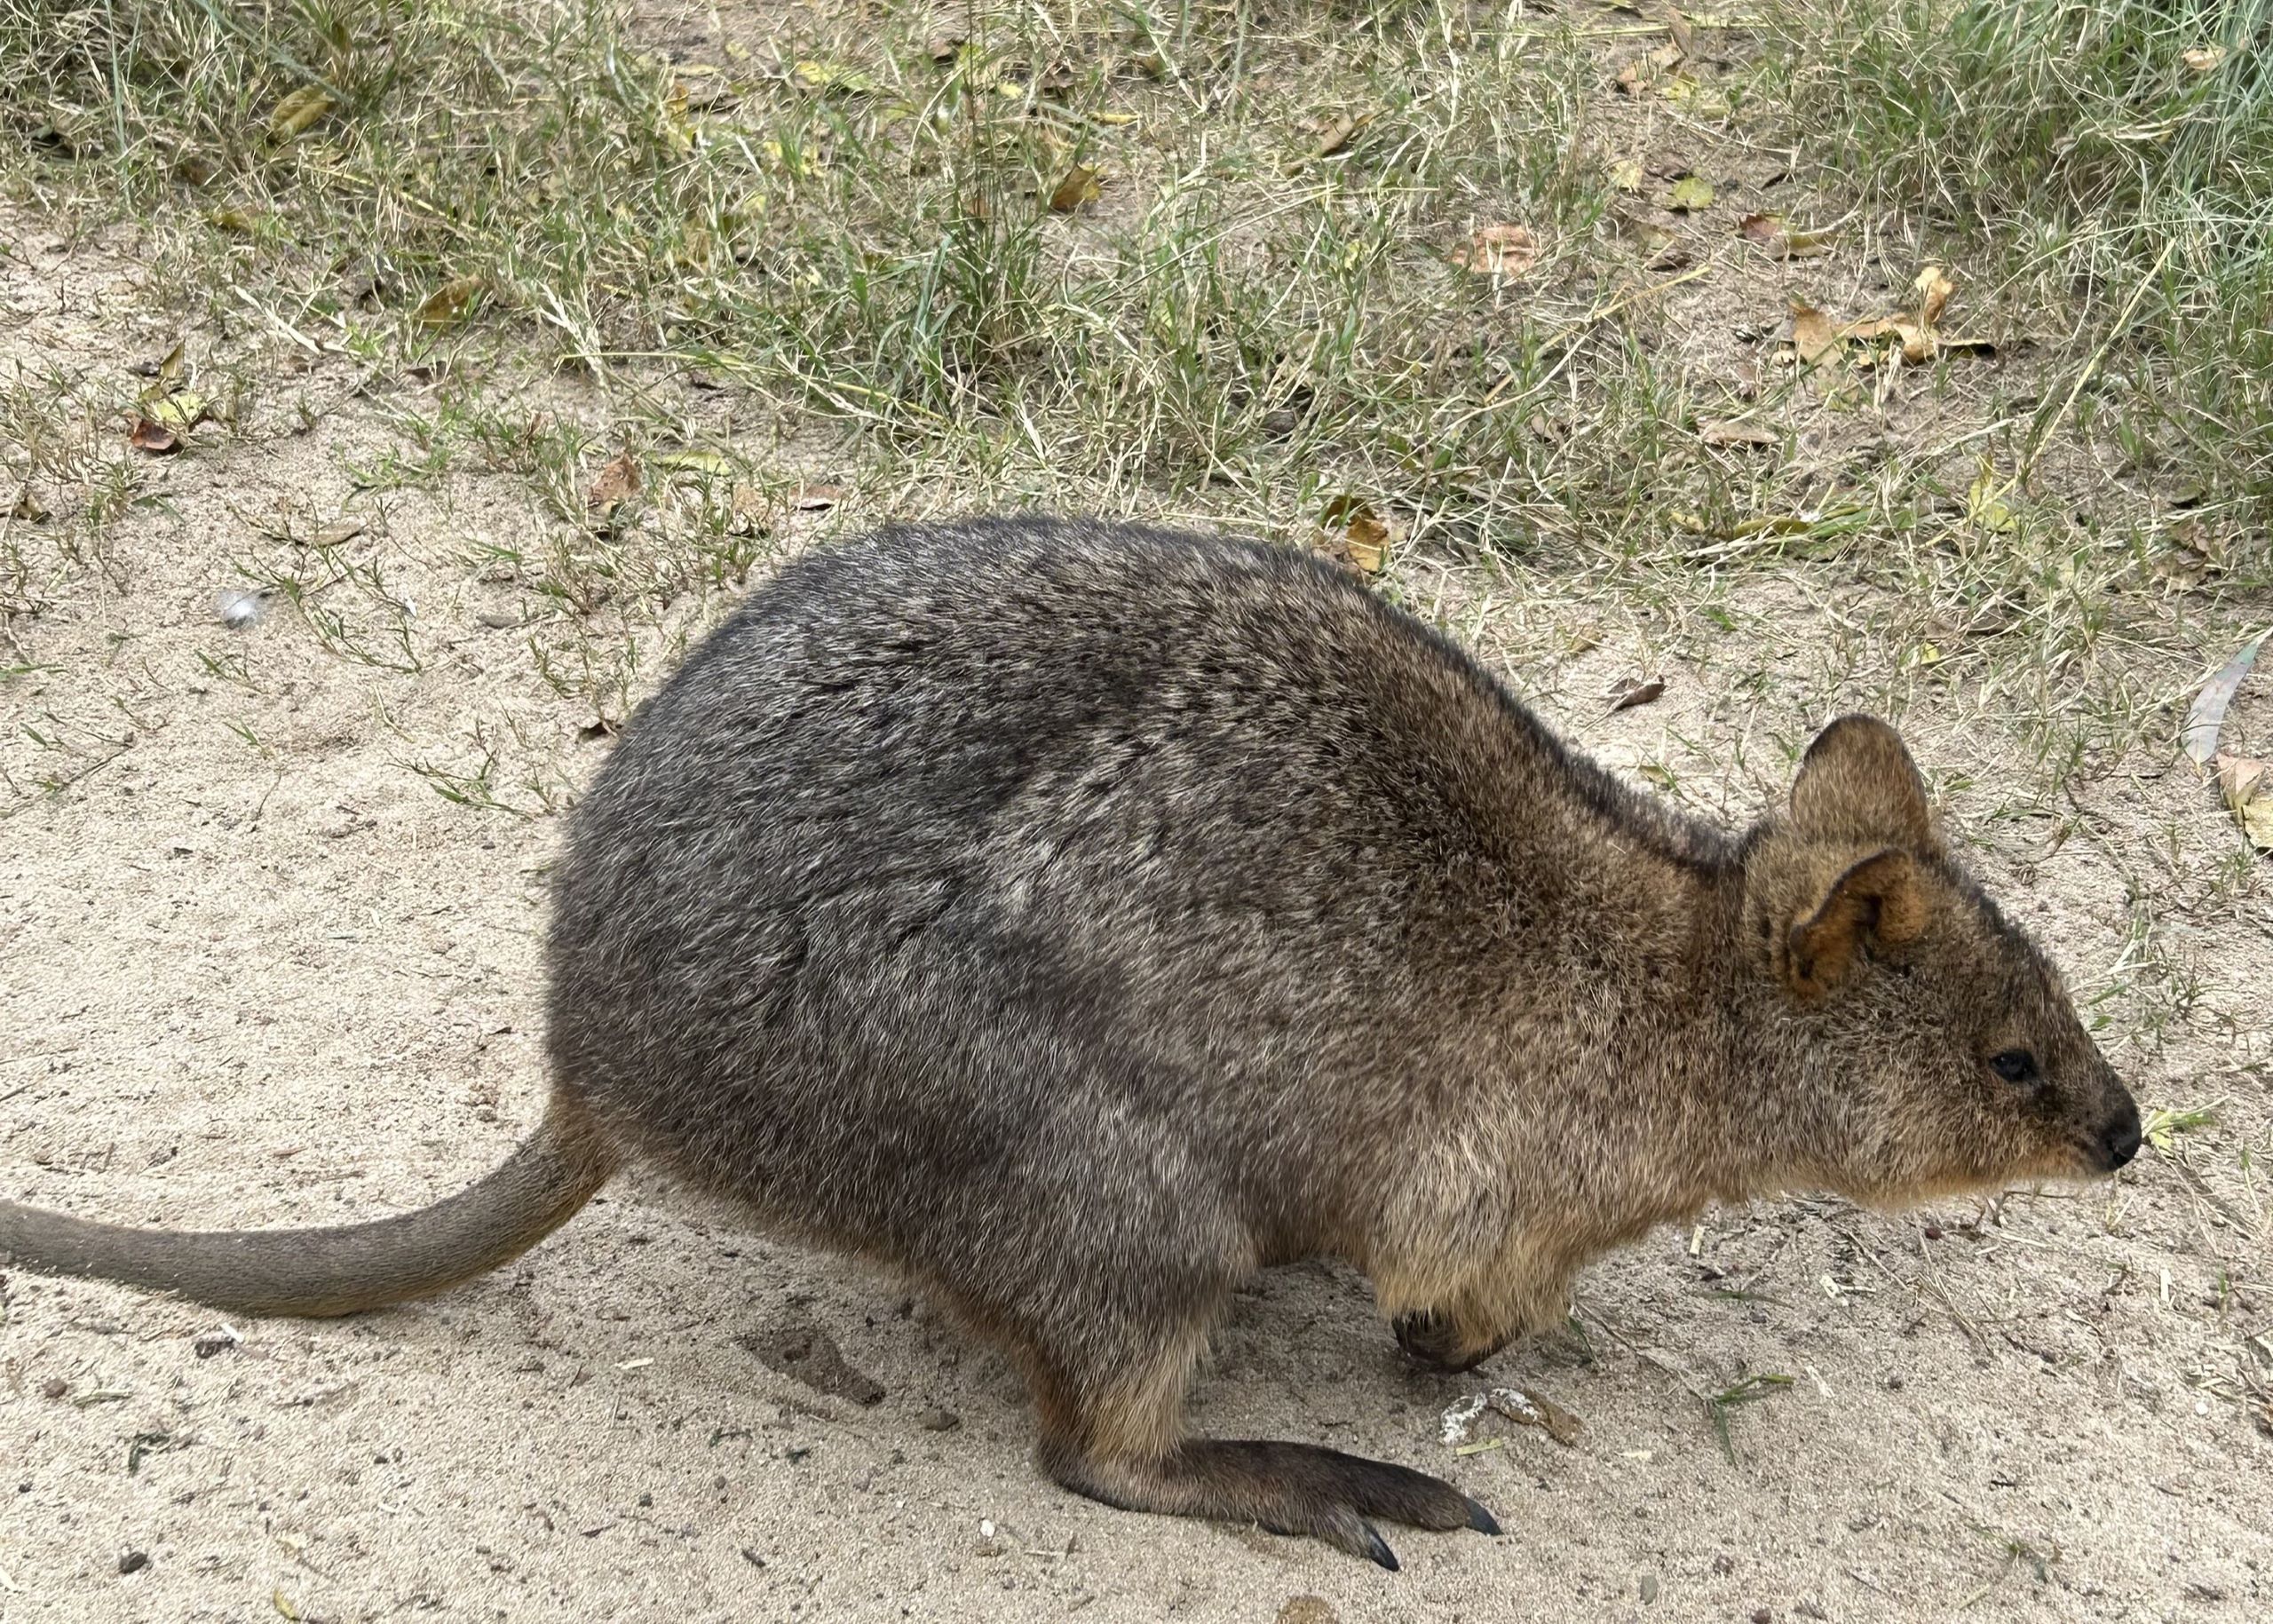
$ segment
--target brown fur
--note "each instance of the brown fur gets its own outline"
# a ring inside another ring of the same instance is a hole
[[[1360,1267],[1414,1357],[1456,1369],[1564,1316],[1572,1276],[1592,1257],[1715,1201],[1816,1187],[1879,1203],[2119,1166],[2138,1146],[2137,1111],[2078,1022],[2056,973],[1982,893],[1941,837],[1910,754],[1882,722],[1840,719],[1808,749],[1786,804],[1736,836],[1636,794],[1564,747],[1464,653],[1342,575],[1295,552],[1136,528],[1030,520],[897,530],[790,566],[702,646],[638,717],[576,816],[550,934],[553,1115],[505,1174],[431,1213],[339,1232],[158,1236],[0,1204],[0,1248],[29,1264],[176,1288],[240,1309],[336,1312],[437,1287],[507,1256],[569,1213],[622,1154],[638,1153],[741,1202],[757,1225],[888,1264],[930,1287],[1019,1361],[1038,1402],[1041,1464],[1066,1486],[1121,1507],[1259,1522],[1394,1565],[1371,1519],[1492,1530],[1483,1509],[1434,1477],[1302,1445],[1190,1437],[1182,1398],[1192,1364],[1236,1287],[1265,1264],[1323,1254]]]

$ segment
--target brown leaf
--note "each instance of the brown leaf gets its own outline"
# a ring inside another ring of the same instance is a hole
[[[167,455],[180,449],[180,438],[174,431],[138,414],[130,426],[129,440],[133,448],[151,455]]]
[[[1520,279],[1534,266],[1540,252],[1532,231],[1521,225],[1502,223],[1478,227],[1469,243],[1454,250],[1452,261],[1470,273],[1506,280]]]
[[[634,453],[628,447],[603,467],[588,496],[588,506],[597,514],[606,516],[623,502],[638,494],[642,488],[642,477],[639,464]]]
[[[1610,695],[1609,715],[1651,703],[1664,693],[1666,684],[1661,677],[1630,679],[1620,684]]]
[[[2219,788],[2226,804],[2251,844],[2260,851],[2273,854],[2273,763],[2222,754],[2214,757]]]
[[[337,99],[326,88],[307,84],[289,93],[271,113],[266,125],[271,139],[281,143],[295,139],[327,115],[337,105]]]
[[[1763,424],[1741,420],[1706,419],[1699,421],[1698,432],[1701,440],[1708,446],[1723,447],[1742,445],[1763,447],[1773,447],[1780,444],[1781,436]]]
[[[1391,529],[1360,496],[1344,495],[1329,500],[1322,511],[1324,529],[1317,543],[1320,551],[1336,561],[1367,575],[1381,574],[1390,560]]]
[[[1791,302],[1792,320],[1791,339],[1798,360],[1802,366],[1813,366],[1836,352],[1840,345],[1840,334],[1820,311],[1800,300]]]
[[[1332,116],[1318,125],[1319,140],[1308,155],[1311,159],[1323,158],[1341,152],[1373,121],[1374,114],[1368,112],[1364,114],[1342,114]]]
[[[434,289],[414,311],[414,317],[422,326],[438,328],[453,324],[464,317],[486,284],[479,275],[464,275],[449,280]]]
[[[1941,265],[1929,263],[1921,269],[1913,284],[1913,306],[1922,327],[1929,330],[1936,325],[1954,289],[1954,284]]]
[[[1655,8],[1652,14],[1667,27],[1673,45],[1679,51],[1682,59],[1694,56],[1693,33],[1691,25],[1677,7],[1669,3]]]
[[[1076,165],[1070,170],[1049,195],[1048,205],[1050,210],[1061,213],[1070,213],[1097,200],[1103,194],[1098,171],[1086,165]]]

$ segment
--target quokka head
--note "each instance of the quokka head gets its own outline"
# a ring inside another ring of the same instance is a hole
[[[1943,844],[1916,765],[1894,729],[1868,717],[1845,717],[1827,726],[1805,753],[1786,807],[1761,820],[1745,845],[1745,942],[1769,988],[1764,1000],[1769,1062],[1799,1087],[1782,1095],[1800,1120],[1781,1125],[1778,1136],[1814,1181],[1881,1206],[2039,1179],[2113,1172],[2139,1151],[2142,1121],[2134,1098],[2084,1029],[2060,976],[2026,932],[2005,918]]]

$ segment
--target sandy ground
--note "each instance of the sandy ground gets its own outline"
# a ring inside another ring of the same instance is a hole
[[[1587,1340],[1505,1353],[1485,1373],[1554,1398],[1584,1422],[1574,1447],[1525,1430],[1458,1458],[1438,1438],[1440,1411],[1479,1383],[1410,1374],[1358,1279],[1324,1264],[1275,1272],[1243,1298],[1197,1389],[1196,1420],[1214,1432],[1314,1439],[1446,1473],[1496,1510],[1506,1537],[1400,1535],[1400,1574],[1260,1533],[1116,1513],[1058,1492],[1030,1467],[1031,1421],[1012,1374],[885,1279],[766,1240],[638,1170],[518,1264],[440,1301],[340,1323],[240,1322],[118,1288],[7,1272],[0,1355],[0,1620],[1041,1619],[1493,1620],[1513,1618],[2243,1620],[2273,1604],[2273,1279],[2268,1279],[2268,905],[2209,796],[2163,749],[2087,790],[2089,836],[2053,843],[2024,818],[1974,822],[1992,880],[2087,986],[2118,972],[2138,870],[2200,902],[2166,926],[2198,991],[2159,1042],[2115,1029],[2109,1044],[2149,1105],[2222,1104],[2218,1118],[2103,1186],[1888,1218],[1807,1200],[1725,1212],[1602,1264],[1582,1284]],[[467,760],[475,735],[504,740],[500,798],[535,811],[589,777],[607,748],[528,668],[548,631],[525,582],[473,560],[476,545],[554,529],[516,479],[465,471],[428,488],[375,495],[348,474],[395,443],[385,416],[420,380],[363,376],[329,356],[181,457],[137,465],[142,499],[95,558],[66,557],[72,493],[9,533],[41,566],[0,685],[0,1194],[114,1218],[204,1225],[336,1222],[425,1203],[487,1168],[536,1115],[543,877],[561,822],[446,802],[408,763]],[[97,399],[173,336],[141,316],[130,242],[51,242],[36,221],[8,216],[0,355]],[[214,607],[279,504],[370,520],[363,546],[413,604],[421,671],[397,673],[328,654],[286,606],[236,630]],[[1620,669],[1656,659],[1643,631],[1614,622],[1592,655],[1514,674],[1562,726],[1625,766],[1732,725],[1708,661],[1673,661],[1661,704],[1606,718],[1598,694]],[[1790,726],[1841,698],[1814,685],[1839,605],[1768,581],[1736,597],[1786,632],[1789,684],[1753,702]],[[1479,564],[1417,561],[1401,585],[1499,650],[1493,619],[1557,611]],[[1977,784],[2019,758],[2017,739],[1928,693],[1911,719],[1930,765]],[[637,692],[655,681],[677,626],[715,616],[727,596],[689,598],[645,628]],[[1699,1398],[1764,1372],[1791,1381],[1729,1414],[1726,1452]],[[1758,786],[1731,766],[1688,792],[1752,805]],[[2264,679],[2231,724],[2273,742]],[[2132,861],[2174,828],[2168,860]]]

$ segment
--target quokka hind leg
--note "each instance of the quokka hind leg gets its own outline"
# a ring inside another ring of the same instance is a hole
[[[1393,1571],[1400,1565],[1372,1519],[1431,1530],[1471,1529],[1497,1535],[1500,1527],[1483,1506],[1442,1479],[1408,1468],[1300,1443],[1192,1438],[1183,1431],[1185,1382],[1197,1348],[1197,1337],[1169,1350],[1129,1360],[1101,1382],[1084,1383],[1041,1356],[1028,1360],[1041,1414],[1040,1463],[1051,1478],[1071,1490],[1119,1509],[1253,1524],[1276,1534],[1312,1536]]]

